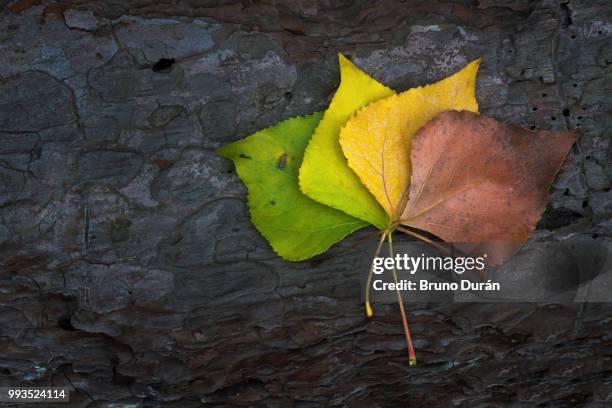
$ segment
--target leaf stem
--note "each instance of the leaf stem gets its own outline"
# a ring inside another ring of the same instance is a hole
[[[447,254],[452,255],[452,252],[447,248],[428,238],[423,235],[400,226],[398,226],[395,228],[399,231],[412,236],[423,241],[433,246],[439,250]]]
[[[416,364],[416,356],[410,332],[405,311],[404,309],[403,302],[399,289],[397,288],[398,284],[397,272],[394,263],[393,265],[392,273],[396,288],[396,292],[400,310],[404,332],[408,349],[409,359],[409,365],[411,366]],[[387,233],[388,238],[389,252],[389,257],[394,258],[393,250],[392,235],[392,231]]]
[[[365,302],[366,316],[369,318],[373,316],[373,310],[371,306],[370,301],[371,281],[372,283],[374,264],[376,259],[380,253],[382,246],[387,235],[387,230],[384,230],[382,234],[377,247],[376,252],[373,258],[367,280],[366,287]]]

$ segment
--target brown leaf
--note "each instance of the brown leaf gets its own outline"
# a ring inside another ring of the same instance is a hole
[[[402,224],[425,230],[449,242],[478,243],[510,243],[511,250],[498,256],[494,263],[504,261],[529,238],[548,202],[548,191],[564,159],[579,133],[574,131],[532,131],[502,123],[492,118],[468,112],[447,111],[442,113],[422,128],[414,138],[411,157],[413,165],[409,201],[402,215]]]

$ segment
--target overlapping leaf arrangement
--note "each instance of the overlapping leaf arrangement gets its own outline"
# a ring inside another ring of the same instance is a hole
[[[287,260],[304,260],[324,251],[350,233],[371,223],[383,231],[387,226],[403,224],[426,230],[448,241],[470,242],[474,241],[523,242],[528,238],[546,205],[548,188],[576,137],[576,132],[535,132],[503,124],[491,118],[470,114],[443,113],[433,122],[429,122],[444,111],[479,112],[475,96],[475,79],[480,60],[474,61],[458,72],[436,83],[397,94],[367,75],[343,56],[339,55],[341,82],[326,112],[288,119],[220,149],[219,154],[234,161],[239,175],[249,189],[248,201],[253,222],[279,255]]]
[[[343,56],[339,55],[341,82],[327,110],[302,117],[291,118],[219,149],[219,154],[234,161],[238,173],[248,188],[248,202],[253,223],[281,257],[290,260],[303,260],[319,254],[355,230],[371,224],[381,231],[380,249],[385,238],[391,241],[391,232],[398,230],[428,240],[413,229],[425,230],[448,242],[501,242],[510,244],[511,250],[494,259],[501,263],[529,238],[547,203],[549,187],[579,133],[569,131],[561,132],[533,131],[502,123],[478,113],[475,91],[476,74],[481,60],[473,61],[458,72],[436,83],[411,89],[398,94],[367,75]],[[414,355],[400,297],[405,329],[413,362]],[[366,302],[367,313],[371,315],[370,304]]]

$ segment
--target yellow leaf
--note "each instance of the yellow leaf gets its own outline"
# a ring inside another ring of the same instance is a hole
[[[455,74],[438,82],[422,87],[413,88],[400,94],[391,96],[368,105],[349,120],[341,131],[339,142],[350,167],[382,206],[392,221],[396,220],[404,209],[407,201],[412,167],[410,161],[410,154],[412,139],[418,130],[438,114],[447,110],[464,110],[478,113],[478,105],[475,98],[475,81],[480,59],[472,62]]]
[[[341,83],[307,147],[299,175],[300,188],[304,194],[319,202],[343,211],[348,214],[371,223],[380,228],[384,228],[387,223],[387,216],[382,208],[349,167],[338,141],[340,129],[358,109],[376,100],[392,95],[393,91],[370,77],[339,53]]]

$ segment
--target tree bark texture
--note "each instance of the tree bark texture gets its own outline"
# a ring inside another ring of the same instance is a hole
[[[552,189],[550,204],[535,234],[544,241],[580,234],[605,241],[612,239],[612,143],[612,3],[606,0],[355,1],[308,0],[270,1],[51,1],[19,0],[0,4],[0,385],[63,385],[74,389],[69,406],[161,407],[496,407],[500,406],[609,407],[612,403],[612,325],[610,304],[407,304],[407,310],[420,364],[408,367],[398,305],[380,305],[371,321],[364,317],[360,293],[371,255],[359,250],[340,255],[354,237],[330,250],[339,256],[319,262],[289,263],[278,258],[251,224],[245,202],[245,191],[230,162],[215,155],[214,149],[288,117],[325,109],[339,81],[336,52],[342,52],[375,78],[399,91],[440,79],[482,56],[476,92],[481,112],[521,126],[548,129],[585,129]]]

